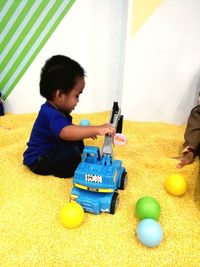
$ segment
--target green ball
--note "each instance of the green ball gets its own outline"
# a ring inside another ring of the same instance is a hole
[[[144,196],[137,201],[135,209],[136,216],[141,220],[148,218],[153,219],[157,221],[159,218],[161,212],[161,208],[160,205],[156,199],[152,197],[148,196]]]

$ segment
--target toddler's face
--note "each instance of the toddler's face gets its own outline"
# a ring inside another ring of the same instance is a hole
[[[85,85],[85,81],[84,78],[78,78],[76,83],[72,90],[71,91],[66,93],[62,93],[62,95],[60,99],[59,108],[64,111],[69,113],[73,110],[74,110],[79,101],[79,97],[80,95],[83,91]]]

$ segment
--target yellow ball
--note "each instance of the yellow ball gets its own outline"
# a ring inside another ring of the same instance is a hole
[[[185,179],[182,175],[178,174],[172,174],[166,179],[165,186],[166,188],[171,194],[179,196],[184,194],[186,192],[187,186]]]
[[[61,222],[63,225],[64,226],[71,229],[80,226],[84,219],[84,211],[81,205],[76,202],[69,202],[71,203],[66,203],[63,208],[61,208],[60,214],[60,218]]]

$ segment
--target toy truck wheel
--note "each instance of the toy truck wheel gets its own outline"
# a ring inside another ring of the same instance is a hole
[[[110,209],[110,214],[114,214],[116,209],[118,205],[119,200],[118,195],[118,193],[116,192],[114,192],[111,202]]]
[[[123,171],[121,179],[121,181],[119,189],[124,190],[126,187],[128,182],[128,178],[127,173],[126,171]]]

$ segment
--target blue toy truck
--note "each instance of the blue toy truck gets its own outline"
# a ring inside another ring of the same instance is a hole
[[[119,199],[118,189],[124,190],[127,184],[127,173],[125,169],[122,165],[122,160],[114,160],[113,155],[113,148],[112,137],[106,134],[104,142],[101,154],[98,147],[92,146],[86,146],[83,151],[81,163],[78,166],[75,172],[73,180],[73,187],[71,192],[70,201],[76,201],[82,206],[85,211],[90,212],[95,214],[99,214],[102,212],[107,212],[114,215]],[[116,132],[120,132],[121,134],[123,118],[117,102],[114,102],[113,107],[111,114],[110,123],[116,128]]]

